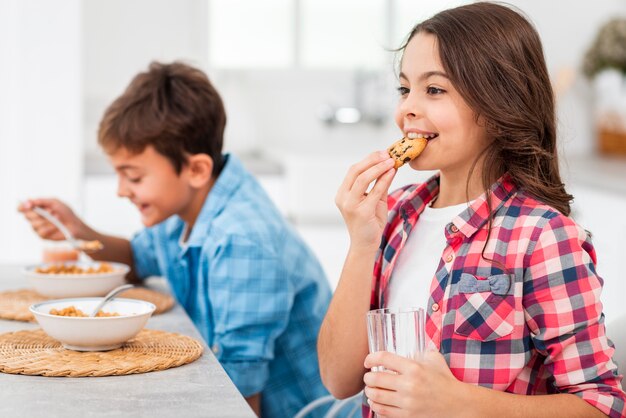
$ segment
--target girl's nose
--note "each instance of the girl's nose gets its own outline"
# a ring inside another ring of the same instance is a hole
[[[402,102],[400,105],[400,112],[403,117],[410,119],[416,118],[422,114],[421,109],[421,105],[415,94],[409,94]]]

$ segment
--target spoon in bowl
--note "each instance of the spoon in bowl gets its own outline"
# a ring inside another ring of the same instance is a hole
[[[134,287],[135,286],[131,284],[127,284],[118,287],[109,292],[90,314],[89,317],[95,317],[97,314],[104,306],[108,302],[120,293],[124,291]]]
[[[39,215],[43,217],[57,227],[72,247],[84,253],[94,252],[102,249],[103,247],[102,243],[96,240],[92,241],[77,240],[63,223],[62,223],[48,211],[40,207],[34,207],[32,210]]]

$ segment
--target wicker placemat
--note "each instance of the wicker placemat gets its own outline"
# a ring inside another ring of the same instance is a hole
[[[118,297],[143,300],[154,304],[156,307],[154,314],[160,314],[169,311],[174,305],[174,299],[171,295],[154,290],[143,287],[135,287],[120,293]]]
[[[192,362],[202,355],[203,349],[201,343],[190,337],[162,331],[144,329],[133,339],[124,344],[121,348],[104,352],[79,352],[65,349],[60,343],[50,337],[41,329],[5,333],[0,335],[0,372],[12,374],[35,375],[58,377],[94,377],[135,374],[168,369]]]
[[[41,295],[31,289],[20,289],[0,292],[0,318],[5,319],[23,321],[34,321],[34,318],[29,309],[32,304],[41,302],[52,298]],[[128,290],[120,294],[119,297],[138,299],[153,303],[156,307],[154,314],[159,314],[170,310],[174,305],[174,301],[173,297],[167,294],[150,289],[140,287],[136,287]]]

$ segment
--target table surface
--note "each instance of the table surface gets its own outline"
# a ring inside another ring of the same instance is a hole
[[[203,355],[193,363],[163,371],[123,376],[80,378],[30,376],[0,373],[0,417],[118,417],[123,416],[144,417],[251,417],[255,416],[203,340],[182,308],[176,305],[171,311],[151,317],[145,328],[174,332],[193,337],[203,343],[205,350]],[[20,274],[21,266],[0,266],[0,290],[29,288],[28,283]],[[0,319],[0,333],[39,328],[37,324]]]

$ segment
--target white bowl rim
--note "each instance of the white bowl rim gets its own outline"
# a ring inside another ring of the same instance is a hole
[[[72,320],[117,320],[155,313],[156,306],[152,303],[138,299],[120,298],[114,298],[113,301],[120,301],[133,303],[147,306],[148,310],[149,311],[131,315],[125,315],[102,317],[77,317],[54,315],[36,310],[45,304],[70,303],[79,301],[101,301],[104,297],[81,297],[77,298],[68,298],[48,300],[34,304],[29,307],[29,311],[35,315],[39,315],[56,319],[61,318]]]
[[[125,275],[130,271],[130,267],[126,264],[116,262],[104,261],[85,262],[83,261],[68,261],[64,262],[54,262],[33,264],[27,266],[22,269],[23,274],[33,277],[59,279],[73,279],[91,277],[105,277],[113,275]],[[94,264],[99,265],[104,263],[111,265],[114,270],[109,272],[89,273],[60,273],[56,274],[50,273],[42,273],[34,271],[36,268],[61,264],[66,266],[71,265],[89,266]]]

